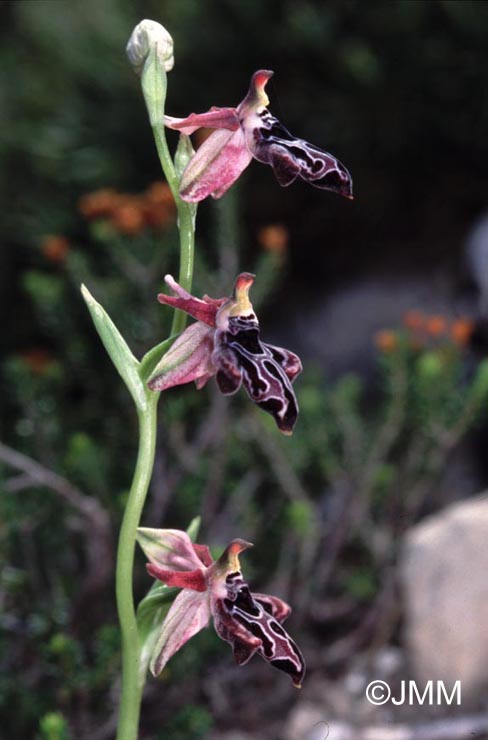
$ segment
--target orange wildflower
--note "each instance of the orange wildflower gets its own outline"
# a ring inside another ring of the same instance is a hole
[[[439,315],[434,315],[427,318],[425,325],[426,330],[429,335],[436,337],[446,333],[447,329],[447,322],[445,318]]]
[[[379,331],[375,333],[374,340],[375,344],[380,351],[385,352],[390,352],[394,350],[398,345],[398,339],[394,331],[384,329]]]
[[[286,251],[288,245],[289,237],[287,229],[282,224],[270,224],[260,229],[258,233],[258,241],[263,248],[269,251],[282,254]]]
[[[143,195],[141,204],[143,211],[145,222],[150,226],[158,228],[163,228],[173,221],[175,217],[175,203],[170,189],[167,183],[163,182],[154,182],[146,191]]]
[[[411,310],[406,312],[403,318],[403,323],[405,327],[413,331],[417,331],[423,329],[425,324],[425,317],[423,313],[417,310]]]
[[[127,197],[115,208],[111,214],[111,221],[114,227],[119,231],[123,233],[132,235],[137,233],[144,227],[144,213],[139,200],[135,197]]]
[[[474,325],[472,321],[466,318],[460,318],[452,322],[450,333],[453,340],[459,345],[464,346],[467,344],[474,330]]]
[[[39,375],[43,375],[49,368],[54,363],[54,359],[51,353],[46,348],[32,348],[21,353],[20,356],[25,363],[34,374]]]
[[[112,189],[103,189],[85,195],[80,198],[78,206],[81,214],[88,219],[93,219],[110,216],[115,208],[119,206],[122,198],[121,194]]]
[[[173,207],[174,205],[174,200],[169,186],[166,182],[160,181],[156,181],[147,188],[144,194],[144,199],[147,201],[156,205],[163,205]]]
[[[69,243],[66,237],[59,235],[48,235],[41,241],[41,251],[46,259],[54,263],[62,263],[66,257],[69,250]]]

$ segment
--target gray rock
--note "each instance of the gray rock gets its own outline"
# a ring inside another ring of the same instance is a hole
[[[473,226],[468,236],[466,243],[466,260],[468,269],[478,288],[479,294],[479,312],[484,318],[488,318],[488,215],[486,212]]]
[[[429,680],[444,680],[447,691],[460,679],[462,690],[462,703],[477,697],[488,684],[488,497],[484,495],[474,499],[455,504],[411,529],[406,539],[401,559],[400,568],[404,590],[406,619],[406,643],[413,672],[420,686]]]
[[[294,707],[287,722],[286,733],[286,740],[324,740],[328,739],[330,732],[330,726],[325,717],[326,713],[324,707],[310,702],[303,701]]]

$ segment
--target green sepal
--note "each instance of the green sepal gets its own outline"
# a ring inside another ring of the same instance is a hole
[[[138,409],[143,412],[147,407],[148,401],[148,393],[139,375],[139,363],[132,353],[124,339],[104,308],[93,298],[86,286],[82,284],[81,292],[89,310],[96,329],[108,354],[129,391]]]

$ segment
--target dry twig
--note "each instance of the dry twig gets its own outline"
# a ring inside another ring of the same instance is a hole
[[[113,561],[112,533],[108,513],[98,500],[85,494],[68,480],[24,454],[0,442],[0,461],[19,472],[19,476],[14,477],[4,485],[8,492],[17,492],[31,486],[43,486],[53,491],[63,501],[79,514],[76,520],[77,528],[81,526],[85,539],[87,574],[82,592],[82,598],[104,588],[112,574]]]

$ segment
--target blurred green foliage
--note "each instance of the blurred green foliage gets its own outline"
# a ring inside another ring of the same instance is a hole
[[[170,76],[168,110],[176,115],[239,102],[255,68],[276,69],[270,90],[271,108],[292,131],[332,150],[354,173],[357,197],[354,207],[298,184],[280,190],[268,168],[252,165],[224,201],[200,206],[195,294],[226,295],[238,270],[251,268],[258,276],[253,294],[266,338],[273,314],[277,322],[343,276],[392,266],[455,263],[466,223],[485,205],[488,113],[484,102],[488,5],[467,0],[378,2],[254,1],[87,0],[82,4],[26,0],[2,3],[0,108],[4,119],[0,146],[3,248],[0,252],[0,299],[4,313],[1,416],[2,442],[64,478],[89,500],[97,500],[113,532],[117,531],[134,463],[136,426],[130,399],[100,345],[78,291],[82,281],[107,309],[138,358],[168,333],[171,313],[155,301],[163,273],[177,271],[175,218],[136,229],[132,220],[160,172],[138,84],[122,53],[132,27],[143,16],[162,21],[175,37],[176,65]],[[174,389],[162,398],[157,463],[144,524],[183,527],[200,511],[203,515],[202,536],[217,553],[234,535],[253,540],[257,547],[243,559],[246,576],[263,591],[274,584],[297,614],[291,630],[309,651],[328,646],[336,633],[355,628],[365,610],[380,598],[402,531],[420,516],[443,503],[442,477],[448,457],[483,414],[488,394],[488,369],[447,333],[415,345],[406,329],[393,329],[389,346],[380,348],[376,380],[372,390],[355,372],[331,381],[321,367],[308,366],[296,384],[302,414],[292,440],[277,437],[272,421],[251,407],[243,395],[224,400],[210,383],[206,390]],[[1,662],[0,704],[6,737],[84,738],[103,727],[108,738],[119,669],[119,648],[112,587],[113,544],[94,529],[92,521],[47,484],[6,462],[1,464],[0,545]],[[204,737],[213,723],[225,725],[225,711],[245,723],[232,698],[263,684],[257,661],[228,678],[229,650],[208,629],[196,638],[170,664],[156,687],[148,694],[143,721],[145,737],[157,738],[163,725],[171,738]],[[86,218],[80,211],[80,198],[102,188],[131,193],[120,203],[118,217]],[[257,248],[261,226],[282,223],[290,248]],[[337,598],[351,603],[347,618],[326,621],[320,607]],[[209,690],[221,674],[230,709],[209,708]],[[107,568],[95,567],[89,553],[93,543],[105,543]],[[139,557],[136,588],[141,598],[150,586]]]

